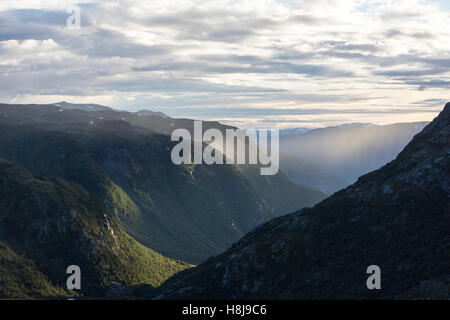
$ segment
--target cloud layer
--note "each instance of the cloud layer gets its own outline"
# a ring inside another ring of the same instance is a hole
[[[434,1],[410,0],[323,0],[277,1],[273,0],[207,1],[180,0],[154,1],[121,0],[111,1],[57,1],[31,0],[15,1],[3,0],[0,4],[0,101],[15,103],[46,103],[62,100],[99,103],[131,110],[147,108],[179,116],[221,120],[244,127],[277,126],[319,126],[353,122],[389,123],[403,121],[420,121],[432,119],[440,109],[450,86],[450,27],[450,12]],[[70,15],[66,10],[73,5],[79,6],[81,13],[81,29],[67,29],[66,22]]]

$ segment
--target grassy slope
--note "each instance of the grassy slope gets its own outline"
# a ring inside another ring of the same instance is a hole
[[[45,297],[58,298],[62,298],[75,295],[74,293],[66,291],[61,288],[56,286],[37,268],[35,263],[21,255],[17,254],[6,245],[0,241],[0,299],[8,298],[13,299],[28,299]]]

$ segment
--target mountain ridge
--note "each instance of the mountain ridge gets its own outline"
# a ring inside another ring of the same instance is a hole
[[[413,122],[409,123],[397,123],[386,125],[360,125],[340,126],[314,129],[302,134],[280,137],[280,152],[296,156],[313,164],[324,172],[349,182],[353,183],[362,175],[379,168],[394,159],[413,137],[426,126],[429,122]]]

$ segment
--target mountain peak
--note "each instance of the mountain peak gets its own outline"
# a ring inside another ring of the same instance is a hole
[[[450,102],[448,102],[445,106],[443,111],[441,112],[444,113],[449,113],[450,111]]]
[[[97,111],[112,110],[112,108],[106,106],[95,104],[81,104],[71,103],[64,101],[54,103],[50,105],[56,106],[62,109],[75,109],[87,111]]]

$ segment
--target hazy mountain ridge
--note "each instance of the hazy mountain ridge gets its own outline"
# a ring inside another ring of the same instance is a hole
[[[280,168],[285,172],[289,179],[298,184],[307,186],[325,193],[328,194],[332,194],[337,191],[342,189],[349,185],[347,181],[326,173],[316,167],[307,161],[292,155],[282,153],[280,156]]]
[[[424,128],[427,122],[419,122],[415,123],[401,123],[381,126],[370,124],[352,124],[311,130],[302,134],[280,137],[280,151],[303,159],[313,164],[322,171],[350,182],[354,182],[360,176],[378,168],[394,159],[401,150],[411,141],[412,137]]]
[[[328,299],[366,299],[370,298],[397,299],[425,298],[449,299],[450,233],[449,183],[450,179],[450,103],[448,103],[440,115],[410,142],[394,161],[358,179],[356,183],[321,202],[312,209],[306,208],[295,213],[274,219],[248,234],[225,253],[207,261],[196,268],[177,274],[151,294],[158,299]],[[381,268],[381,290],[368,290],[366,286],[366,267],[376,264]]]

